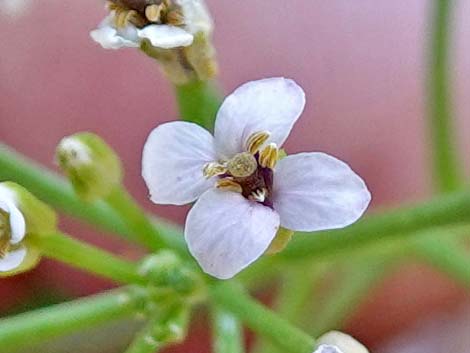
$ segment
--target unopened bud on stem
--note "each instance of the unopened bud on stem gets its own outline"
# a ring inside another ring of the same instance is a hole
[[[75,191],[79,197],[87,201],[91,201],[107,197],[122,181],[122,169],[120,160],[111,147],[104,142],[101,138],[94,134],[86,132],[82,132],[63,138],[59,144],[56,151],[56,159],[61,169],[68,177]]]

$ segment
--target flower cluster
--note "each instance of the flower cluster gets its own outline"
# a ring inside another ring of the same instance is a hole
[[[172,122],[160,125],[152,131],[144,147],[142,173],[150,192],[151,199],[154,203],[181,205],[197,201],[186,218],[185,237],[190,250],[205,272],[221,279],[232,277],[265,253],[281,227],[299,231],[314,231],[344,227],[356,221],[364,212],[370,201],[370,194],[363,180],[353,172],[348,165],[324,153],[303,153],[281,157],[280,149],[303,110],[305,102],[304,92],[294,81],[282,78],[270,78],[244,84],[225,99],[216,117],[214,136],[196,124],[185,122]]]

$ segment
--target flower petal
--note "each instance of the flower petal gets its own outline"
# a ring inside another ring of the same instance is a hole
[[[320,344],[319,348],[323,346],[328,347],[333,347],[337,350],[331,352],[335,353],[337,352],[352,353],[369,353],[368,349],[353,337],[342,332],[336,331],[331,331],[324,334],[317,339],[317,344]]]
[[[221,157],[229,158],[239,152],[245,151],[247,140],[254,132],[269,131],[271,135],[266,143],[275,142],[279,147],[284,143],[294,124],[302,112],[305,104],[305,96],[303,90],[293,80],[282,78],[269,78],[246,83],[238,88],[226,98],[218,112],[215,124],[215,139],[217,151],[221,154]]]
[[[202,195],[190,211],[187,218],[185,228],[185,236],[190,252],[194,256],[205,272],[220,279],[229,279],[253,262],[264,253],[275,236],[279,226],[279,215],[271,209],[258,203],[246,199],[238,193],[211,189]]]
[[[25,247],[21,247],[21,248],[7,252],[5,256],[4,257],[0,257],[0,272],[6,272],[14,270],[20,266],[24,260],[26,256],[27,251]]]
[[[280,214],[282,226],[296,231],[314,231],[344,227],[354,222],[363,214],[371,200],[371,196],[363,180],[345,163],[333,157],[323,153],[302,153],[288,156],[279,161],[275,171],[273,192],[274,208]]]
[[[18,201],[15,192],[10,189],[6,186],[0,185],[0,209],[9,214],[9,224],[11,232],[11,236],[10,243],[15,244],[19,243],[24,237],[26,232],[26,223],[22,212],[18,209],[16,205]]]
[[[97,29],[90,32],[92,39],[101,45],[104,49],[119,49],[125,47],[139,47],[139,43],[140,41],[137,35],[137,29],[132,25],[128,25],[123,28],[117,29],[115,28],[113,23],[114,19],[114,14],[113,12],[105,18],[100,24]]]
[[[200,32],[207,33],[211,33],[213,28],[213,23],[205,2],[202,0],[176,0],[177,4],[181,6],[183,14],[185,21],[185,27],[187,31],[193,34]]]
[[[179,47],[183,47],[191,45],[194,39],[192,34],[181,28],[175,26],[165,25],[149,25],[137,31],[138,36],[144,39],[148,39],[154,47],[169,49]]]
[[[338,347],[330,345],[325,345],[323,344],[319,346],[318,347],[313,353],[343,353]]]
[[[178,121],[160,125],[151,132],[144,146],[142,164],[142,175],[149,189],[151,199],[154,203],[182,205],[196,200],[200,195],[215,183],[212,179],[207,180],[203,175],[204,164],[216,160],[213,139],[210,133],[196,124]]]

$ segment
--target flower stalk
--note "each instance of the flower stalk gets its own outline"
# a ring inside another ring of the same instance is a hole
[[[213,346],[214,353],[241,353],[245,352],[243,338],[243,334],[241,324],[237,318],[231,313],[223,309],[216,305],[213,306],[212,313],[213,341],[214,348]]]
[[[211,289],[212,298],[222,307],[227,310],[253,330],[269,339],[281,348],[286,352],[297,353],[312,353],[315,346],[315,340],[300,330],[290,324],[262,305],[252,300],[249,296],[233,283],[226,282],[214,285]]]
[[[214,82],[210,81],[193,81],[183,85],[177,85],[174,87],[179,109],[180,115],[183,120],[196,123],[212,132],[216,115],[222,100],[220,94],[216,88]]]
[[[455,2],[446,0],[434,0],[432,8],[432,32],[429,39],[429,55],[427,91],[428,96],[427,103],[431,135],[434,181],[437,189],[445,192],[457,190],[462,180],[462,172],[459,165],[459,159],[455,141],[456,137],[453,131],[452,113],[449,68],[449,49],[452,30],[451,26],[452,10]]]
[[[57,260],[72,266],[112,280],[122,284],[143,284],[146,282],[143,277],[139,275],[137,265],[133,263],[120,258],[112,254],[93,246],[72,238],[65,234],[57,232],[56,233],[46,234],[36,237],[32,241],[36,247],[38,247],[44,256]]]
[[[128,287],[89,297],[29,312],[0,320],[0,346],[4,351],[17,350],[23,346],[30,346],[83,329],[93,327],[106,322],[129,316],[142,310],[145,305],[147,299],[145,291],[135,287]]]
[[[159,231],[152,223],[145,213],[136,202],[126,189],[122,186],[118,186],[106,197],[105,201],[109,205],[118,213],[127,224],[130,229],[139,242],[144,245],[149,249],[154,251],[165,247],[166,245]]]

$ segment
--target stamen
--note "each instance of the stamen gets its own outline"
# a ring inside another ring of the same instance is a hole
[[[257,167],[257,162],[253,155],[247,152],[243,152],[236,155],[230,160],[228,161],[227,165],[227,169],[230,174],[235,177],[246,177],[252,175],[256,171]]]
[[[247,143],[247,149],[251,154],[255,154],[260,148],[267,140],[270,136],[270,133],[266,131],[262,131],[254,133],[248,138]]]
[[[259,189],[253,192],[252,193],[249,197],[250,200],[256,201],[261,203],[265,201],[267,194],[267,190],[263,188],[264,189]]]
[[[167,19],[166,17],[167,22],[169,25],[180,26],[184,25],[184,18],[183,13],[178,9],[174,9],[176,10],[169,11],[167,14]]]
[[[146,24],[147,20],[142,17],[136,10],[123,7],[118,4],[114,3],[110,1],[107,6],[110,11],[114,11],[114,22],[117,28],[122,28],[130,23],[138,27],[142,27]]]
[[[215,162],[211,162],[204,165],[203,170],[203,175],[208,179],[215,176],[223,174],[227,172],[227,168],[223,165],[219,163]]]
[[[242,193],[242,188],[240,184],[229,178],[225,178],[217,181],[216,186],[219,190],[220,189],[227,191],[231,191],[239,193]]]
[[[148,5],[145,9],[145,15],[147,19],[151,22],[159,22],[161,18],[162,11],[164,10],[165,5],[162,3],[158,5],[156,4]]]
[[[276,144],[274,143],[270,143],[269,145],[262,150],[259,156],[259,164],[263,167],[273,169],[277,162],[279,155],[279,149],[278,149]]]
[[[0,259],[4,257],[8,252],[10,248],[10,236],[9,217],[8,213],[4,212],[5,211],[0,210]]]

